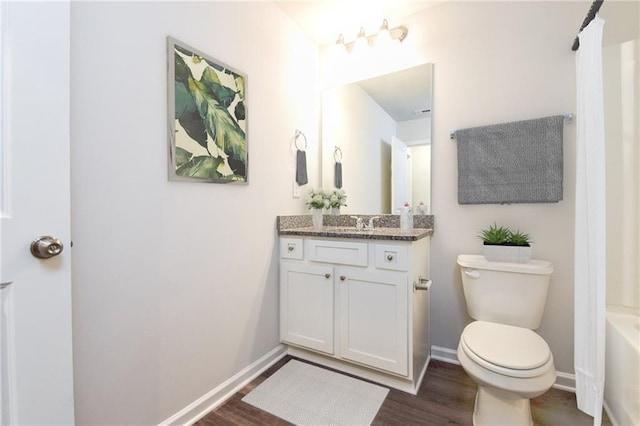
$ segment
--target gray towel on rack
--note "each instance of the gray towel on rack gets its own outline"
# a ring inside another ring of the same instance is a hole
[[[458,204],[523,203],[536,203],[557,202],[563,199],[563,115],[459,130],[456,131],[458,162]]]
[[[334,172],[334,178],[335,176],[334,183],[335,187],[339,189],[342,188],[342,165],[339,161],[335,163]]]
[[[297,150],[296,161],[296,181],[298,185],[304,185],[308,183],[306,161],[306,155],[305,151]]]

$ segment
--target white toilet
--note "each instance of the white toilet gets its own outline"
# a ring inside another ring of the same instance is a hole
[[[552,264],[546,261],[532,260],[526,263],[512,263],[488,262],[483,255],[460,255],[457,262],[461,268],[463,287],[469,315],[476,320],[465,327],[461,335],[457,351],[458,360],[469,376],[478,384],[473,419],[475,426],[492,425],[533,425],[529,400],[546,392],[555,383],[556,373],[551,352],[546,342],[532,330],[539,328],[545,305],[550,278],[553,269]]]

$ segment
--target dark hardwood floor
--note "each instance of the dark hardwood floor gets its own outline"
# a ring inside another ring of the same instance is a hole
[[[476,386],[460,366],[432,360],[429,365],[418,394],[414,395],[391,389],[372,424],[377,426],[390,425],[472,425],[472,415],[476,390]],[[292,358],[287,356],[271,367],[222,405],[197,422],[196,426],[225,425],[290,425],[290,423],[241,401],[242,398]],[[577,410],[574,393],[552,389],[543,395],[531,401],[533,418],[535,426],[566,426],[593,425],[593,418]],[[605,414],[603,425],[611,425]]]

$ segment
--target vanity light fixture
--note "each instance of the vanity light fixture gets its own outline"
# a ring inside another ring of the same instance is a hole
[[[343,35],[339,34],[336,44],[338,46],[343,46],[346,51],[350,53],[368,46],[373,46],[377,44],[382,44],[389,43],[395,40],[402,42],[406,37],[408,33],[408,29],[403,26],[398,26],[393,28],[389,28],[388,21],[384,19],[379,31],[380,32],[370,35],[366,35],[365,32],[364,27],[360,27],[359,33],[354,41],[346,42]]]

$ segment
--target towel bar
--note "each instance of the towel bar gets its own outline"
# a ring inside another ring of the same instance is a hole
[[[567,114],[563,114],[563,117],[565,121],[570,121],[574,118],[574,114],[573,113],[569,113]],[[450,138],[451,140],[455,140],[456,138],[456,134],[457,130],[451,130],[450,133]]]

